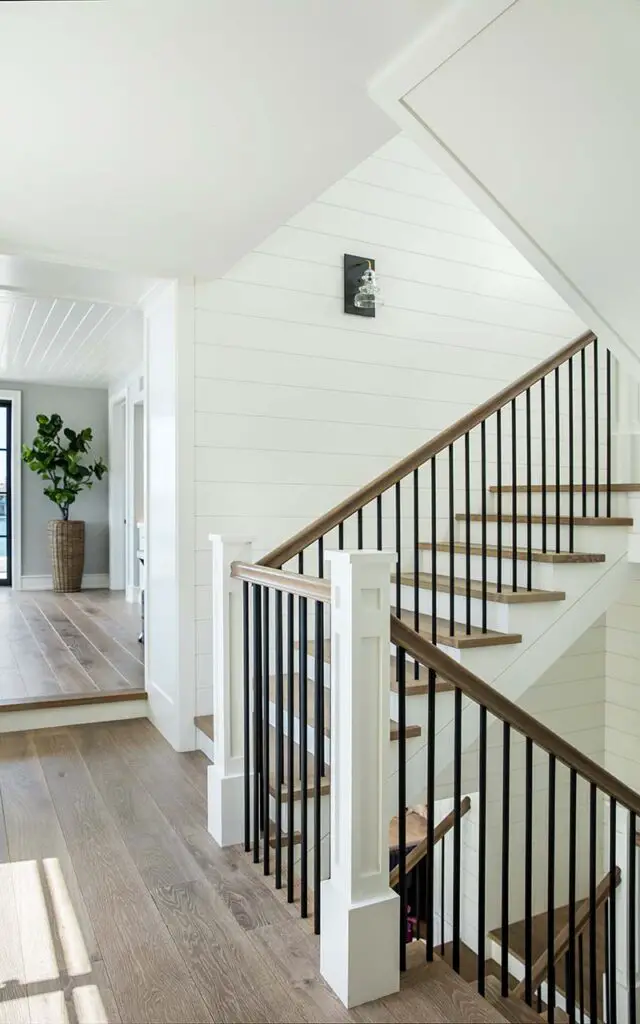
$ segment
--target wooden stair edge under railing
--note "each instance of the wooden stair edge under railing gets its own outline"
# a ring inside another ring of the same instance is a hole
[[[419,842],[407,856],[405,869],[408,874],[427,855],[429,844],[428,837]],[[443,839],[454,826],[457,816],[455,807],[438,824],[434,829],[433,846]],[[389,880],[389,885],[392,889],[400,883],[400,869],[397,865],[390,873]],[[465,796],[460,804],[459,811],[460,818],[467,814],[471,806],[470,796]]]
[[[621,871],[617,865],[615,871],[607,873],[596,888],[594,914],[611,894],[613,887],[617,887],[621,880]],[[545,950],[531,967],[531,991],[535,992],[548,976],[550,964],[548,950]],[[557,964],[568,951],[571,939],[571,930],[568,923],[560,929],[555,938],[554,945],[553,965]],[[588,926],[592,912],[590,899],[588,898],[575,913],[574,942]],[[513,990],[510,994],[513,998],[525,999],[526,981],[522,980]]]

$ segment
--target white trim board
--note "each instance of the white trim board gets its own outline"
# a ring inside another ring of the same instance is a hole
[[[40,591],[53,590],[53,580],[51,575],[27,575],[20,577],[20,589],[27,591]],[[104,574],[83,574],[82,589],[109,589],[109,573]]]
[[[11,732],[104,722],[148,717],[148,700],[124,700],[101,703],[52,708],[33,708],[16,711],[0,712],[0,734]]]

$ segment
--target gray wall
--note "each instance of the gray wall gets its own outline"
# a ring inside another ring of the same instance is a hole
[[[94,434],[92,456],[102,456],[108,464],[108,392],[104,390],[22,383],[0,380],[0,388],[20,391],[22,395],[22,430],[21,443],[30,444],[36,432],[36,415],[59,413],[65,424],[75,430],[90,426]],[[51,575],[51,567],[48,549],[47,528],[48,520],[59,517],[59,509],[42,493],[45,483],[23,463],[21,478],[22,488],[22,576]],[[109,573],[108,494],[107,477],[78,497],[70,512],[70,518],[86,520],[86,541],[85,574]]]

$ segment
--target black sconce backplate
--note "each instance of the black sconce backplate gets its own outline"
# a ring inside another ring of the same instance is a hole
[[[375,318],[375,308],[368,309],[364,308],[359,308],[354,305],[354,299],[361,282],[362,274],[371,264],[371,269],[375,270],[375,260],[362,257],[344,254],[344,313]]]

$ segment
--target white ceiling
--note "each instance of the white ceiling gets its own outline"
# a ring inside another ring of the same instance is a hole
[[[367,82],[439,12],[445,0],[180,0],[112,0],[102,3],[57,1],[30,3],[0,2],[0,135],[0,251],[161,276],[218,276],[284,221],[394,134],[396,128],[367,95]]]
[[[0,380],[25,381],[93,387],[105,387],[135,371],[142,363],[142,314],[139,310],[92,301],[14,295],[5,292],[0,294]]]

